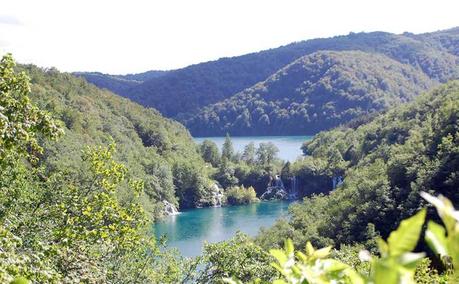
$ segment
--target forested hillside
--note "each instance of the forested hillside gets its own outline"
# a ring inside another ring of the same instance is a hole
[[[423,41],[428,41],[432,45],[437,47],[435,48],[442,48],[446,49],[450,53],[459,56],[459,27],[448,29],[448,30],[429,33],[417,35],[408,35]]]
[[[291,207],[292,218],[288,221],[280,221],[272,228],[260,234],[259,243],[268,247],[278,243],[279,235],[288,236],[302,248],[308,240],[319,246],[351,244],[356,242],[365,243],[371,247],[375,236],[387,237],[402,219],[414,214],[425,204],[420,195],[422,191],[447,196],[455,205],[459,200],[458,189],[459,183],[459,82],[455,81],[442,86],[429,94],[422,95],[413,102],[393,109],[367,123],[350,127],[344,127],[321,133],[304,145],[304,151],[308,156],[292,165],[292,172],[299,178],[304,195],[323,192],[324,194],[306,198],[303,203]],[[342,177],[345,182],[332,191],[332,177]],[[317,180],[325,180],[320,185]]]
[[[114,75],[106,74],[98,72],[75,72],[74,75],[78,76],[83,77],[89,82],[94,84],[99,87],[107,89],[118,94],[121,94],[125,92],[130,88],[139,84],[147,80],[165,75],[168,71],[157,71],[153,70],[142,73],[122,75]]]
[[[145,106],[153,106],[166,116],[176,118],[183,122],[188,122],[194,115],[205,107],[216,103],[220,103],[245,89],[265,80],[300,57],[322,50],[332,50],[336,51],[357,50],[372,54],[382,54],[399,63],[408,65],[425,74],[434,81],[443,82],[453,78],[458,78],[458,68],[459,60],[457,52],[458,28],[454,29],[419,35],[407,33],[397,35],[383,32],[363,33],[352,33],[348,35],[321,39],[316,39],[293,43],[282,47],[231,58],[224,58],[214,61],[194,65],[169,72],[160,77],[152,78],[140,84],[119,86],[117,81],[112,88],[110,82],[104,80],[100,81],[88,78],[92,82],[108,88]],[[254,126],[240,134],[263,134],[262,130]],[[226,117],[231,125],[236,121]],[[288,134],[279,130],[274,134]],[[305,82],[315,78],[304,78]],[[223,116],[217,118],[225,119]]]
[[[228,99],[204,108],[201,112],[183,121],[194,135],[201,136],[222,135],[229,133],[236,135],[295,135],[314,134],[323,130],[329,129],[358,117],[371,114],[408,101],[421,92],[435,85],[436,81],[432,80],[420,70],[408,65],[402,64],[384,55],[353,51],[336,52],[332,51],[323,51],[302,57],[283,68],[266,80]]]
[[[117,144],[117,153],[115,157],[129,168],[132,175],[145,181],[144,196],[142,200],[146,209],[154,216],[161,215],[164,200],[183,207],[208,206],[211,182],[207,177],[203,161],[198,153],[190,135],[182,125],[172,120],[164,118],[155,110],[146,108],[104,90],[99,89],[83,80],[66,73],[61,73],[54,69],[46,70],[31,66],[22,66],[21,69],[26,71],[31,78],[31,98],[36,104],[64,122],[65,135],[57,142],[43,141],[45,150],[41,162],[51,171],[63,168],[78,172],[82,171],[82,161],[79,157],[82,149],[87,145],[109,144],[112,140]]]
[[[175,283],[184,281],[189,265],[173,252],[160,249],[151,231],[152,218],[161,200],[175,201],[174,191],[193,190],[192,195],[198,198],[205,194],[203,164],[186,130],[178,123],[162,118],[159,114],[90,85],[83,80],[55,70],[45,70],[30,66],[16,67],[11,55],[5,55],[0,62],[0,283]],[[31,86],[28,74],[34,78]],[[29,98],[33,90],[33,101]]]

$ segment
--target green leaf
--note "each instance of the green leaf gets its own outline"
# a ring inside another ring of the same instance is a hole
[[[294,248],[293,243],[290,239],[286,239],[288,240],[285,240],[285,250],[288,256],[289,256],[294,253]]]
[[[405,253],[401,255],[398,259],[398,263],[399,263],[404,266],[404,267],[409,269],[414,270],[421,260],[425,257],[425,253],[413,253],[409,252],[411,253]]]
[[[381,238],[377,238],[376,240],[378,247],[379,250],[382,256],[385,257],[389,252],[389,248],[387,243]]]
[[[448,254],[447,252],[446,233],[444,227],[432,221],[429,221],[427,229],[425,235],[425,239],[428,245],[440,258]]]
[[[383,261],[376,261],[373,267],[373,271],[374,283],[377,284],[398,284],[398,272],[390,265],[387,262]]]
[[[299,251],[295,253],[297,254],[296,255],[299,260],[303,262],[306,262],[308,259],[308,257],[303,253]]]
[[[415,247],[419,239],[419,238],[425,218],[426,212],[427,210],[423,209],[415,215],[407,219],[403,220],[397,230],[391,233],[388,239],[389,255],[393,256],[397,256],[407,252],[411,252]]]
[[[446,227],[448,233],[453,231],[457,222],[459,221],[458,213],[455,210],[450,200],[441,195],[439,197],[435,197],[425,192],[420,192],[421,196],[430,203],[436,207],[437,211]]]
[[[30,282],[30,281],[23,277],[18,277],[14,279],[11,283],[12,284],[29,284]]]
[[[288,261],[288,257],[287,256],[284,252],[283,250],[277,249],[271,249],[270,252],[270,254],[278,260],[279,264],[283,265]]]
[[[350,268],[345,270],[345,274],[349,277],[350,282],[353,284],[364,284],[365,282],[363,278],[358,272],[353,269]]]
[[[285,275],[284,269],[277,263],[273,263],[275,262],[271,263],[272,268],[273,267],[282,274]]]
[[[308,256],[312,256],[315,250],[314,249],[311,243],[308,241],[306,245],[306,252]]]
[[[448,233],[448,237],[447,250],[449,255],[452,259],[453,263],[453,266],[457,275],[459,272],[459,233],[456,229],[454,232]]]
[[[330,245],[329,247],[327,247],[317,250],[314,252],[314,256],[320,259],[320,258],[324,258],[328,256],[329,255],[332,248]]]

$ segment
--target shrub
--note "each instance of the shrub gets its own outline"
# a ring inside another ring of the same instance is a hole
[[[256,197],[256,193],[253,187],[250,187],[246,188],[242,185],[243,186],[236,186],[229,188],[226,192],[227,203],[231,205],[247,204],[258,201],[258,198]]]

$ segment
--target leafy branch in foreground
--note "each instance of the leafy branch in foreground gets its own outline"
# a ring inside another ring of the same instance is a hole
[[[32,161],[37,161],[36,156],[43,151],[42,147],[38,144],[37,135],[42,135],[54,139],[62,135],[63,131],[58,121],[54,120],[49,113],[40,109],[31,103],[29,96],[30,90],[30,80],[24,72],[16,73],[14,68],[15,64],[11,54],[7,54],[0,60],[0,163],[4,163],[8,158],[12,160],[17,159],[18,155],[22,155]]]
[[[426,253],[420,252],[413,252],[419,240],[422,230],[426,215],[426,209],[422,209],[415,215],[401,222],[398,228],[392,232],[386,242],[382,239],[377,240],[380,253],[379,257],[372,256],[369,252],[364,250],[360,252],[359,259],[370,262],[370,271],[368,275],[363,274],[341,261],[330,257],[331,246],[316,250],[309,241],[306,246],[305,252],[295,252],[292,240],[286,239],[284,249],[274,249],[269,252],[278,261],[271,264],[278,270],[283,277],[272,281],[276,284],[299,283],[325,283],[380,284],[417,283],[416,270],[420,265],[424,265]],[[450,200],[442,196],[437,198],[422,192],[422,197],[435,206],[440,217],[445,227],[432,221],[428,222],[425,239],[428,245],[441,260],[446,270],[445,274],[436,278],[435,282],[446,283],[450,280],[455,283],[458,279],[459,265],[459,211],[455,210]],[[240,280],[225,278],[225,283],[240,284]],[[262,283],[259,278],[252,283]]]
[[[459,211],[455,210],[450,200],[440,195],[438,198],[425,193],[421,193],[422,197],[435,206],[445,227],[433,221],[428,222],[425,238],[426,242],[440,260],[444,266],[451,275],[453,281],[457,282],[459,279]]]

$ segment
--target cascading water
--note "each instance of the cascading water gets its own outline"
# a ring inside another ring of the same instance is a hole
[[[281,179],[279,175],[276,175],[273,181],[268,186],[266,190],[260,197],[260,199],[265,200],[275,200],[275,199],[279,200],[283,200],[288,199],[288,194]]]
[[[294,176],[290,179],[290,182],[291,186],[289,192],[289,199],[297,199],[299,196],[298,183],[297,178],[298,177]]]
[[[335,189],[343,184],[344,181],[342,176],[334,176],[332,179],[333,185],[333,189]]]
[[[164,214],[167,215],[175,215],[180,214],[180,213],[174,205],[166,200],[163,200],[164,208]]]
[[[212,187],[212,191],[213,205],[215,207],[221,207],[222,205],[224,195],[223,190],[218,184],[214,184]]]
[[[274,180],[274,186],[279,187],[284,189],[285,188],[281,178],[277,175],[276,176]]]

